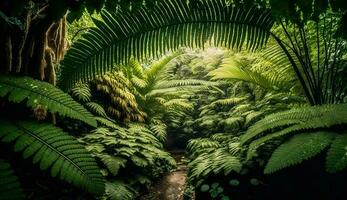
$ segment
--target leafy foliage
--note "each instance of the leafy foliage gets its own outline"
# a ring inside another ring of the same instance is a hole
[[[347,166],[346,152],[347,136],[345,133],[344,135],[340,135],[336,136],[335,140],[332,142],[331,147],[328,152],[327,157],[326,167],[328,172],[337,172],[342,170],[346,168]]]
[[[32,122],[31,121],[11,122],[1,120],[0,123],[1,130],[0,135],[2,142],[15,142],[14,149],[16,152],[23,151],[23,158],[33,157],[33,164],[39,163],[41,171],[51,167],[51,174],[53,177],[57,176],[61,179],[71,183],[88,191],[96,195],[101,195],[104,191],[104,181],[100,173],[95,161],[85,149],[82,145],[77,142],[72,136],[67,135],[59,129],[49,124]]]
[[[147,170],[153,167],[155,171],[159,161],[162,162],[169,168],[175,166],[175,160],[166,152],[162,148],[161,142],[153,135],[151,131],[141,124],[129,124],[129,127],[114,126],[114,128],[99,128],[79,140],[83,141],[86,144],[89,151],[102,162],[103,169],[106,169],[104,175],[120,179],[124,179],[128,181],[132,177],[135,179],[135,183],[140,182],[142,176],[147,177],[151,177],[151,174],[147,174],[142,170]],[[123,170],[131,170],[132,176],[125,177],[118,173]]]
[[[127,185],[120,181],[115,181],[111,182],[107,182],[106,185],[106,193],[107,199],[112,200],[130,200],[134,199],[136,195],[136,191]]]
[[[11,168],[10,164],[4,160],[0,159],[0,191],[1,199],[8,200],[17,200],[24,199],[24,194],[17,176],[15,176],[13,171]]]
[[[80,120],[92,126],[96,127],[96,122],[93,118],[92,114],[90,113],[79,104],[73,100],[70,96],[52,85],[48,83],[39,81],[28,77],[1,76],[0,76],[0,97],[4,97],[8,95],[8,100],[17,103],[27,100],[26,102],[27,106],[34,108],[38,106],[43,106],[49,110],[53,113],[58,113],[62,116],[67,116],[76,119]]]
[[[300,163],[304,160],[306,160],[314,156],[319,153],[323,150],[328,146],[329,146],[331,142],[335,135],[329,133],[323,132],[315,132],[313,133],[305,133],[294,136],[289,141],[284,143],[275,150],[267,164],[264,172],[267,174],[274,172],[286,167]]]
[[[291,165],[301,163],[302,161],[315,155],[327,147],[331,145],[328,151],[328,155],[326,163],[328,172],[336,172],[345,168],[344,147],[343,148],[345,134],[338,135],[340,131],[334,129],[334,127],[343,126],[347,124],[346,104],[337,104],[335,105],[327,105],[298,108],[269,115],[256,123],[248,129],[245,135],[241,136],[241,143],[245,144],[253,139],[249,146],[247,160],[256,155],[256,150],[265,144],[276,139],[282,138],[291,134],[297,134],[292,139],[278,147],[274,152],[270,159],[265,172],[270,173]],[[302,133],[303,130],[308,133]],[[322,130],[330,130],[328,132]]]
[[[213,36],[216,46],[221,46],[240,49],[243,46],[247,46],[252,49],[260,47],[264,45],[273,23],[270,12],[263,8],[259,8],[255,6],[233,6],[227,3],[223,0],[207,1],[200,1],[198,5],[198,9],[193,8],[187,2],[175,0],[173,1],[160,1],[150,11],[143,9],[133,12],[115,12],[115,13],[104,11],[100,13],[104,22],[96,21],[97,28],[92,28],[82,39],[75,43],[69,51],[62,63],[62,79],[60,83],[63,88],[70,89],[77,80],[85,81],[94,76],[103,74],[113,68],[115,64],[126,63],[131,55],[140,59],[165,53],[168,50],[176,50],[180,45],[192,47],[201,46]],[[233,34],[228,33],[232,28]]]
[[[242,165],[238,157],[239,149],[235,151],[235,147],[238,148],[237,142],[233,141],[233,140],[230,136],[221,134],[217,134],[209,138],[204,138],[192,140],[189,143],[187,147],[189,151],[192,156],[192,160],[188,166],[190,169],[189,178],[193,181],[197,181],[202,178],[207,177],[213,173],[215,174],[219,174],[223,173],[226,177],[231,171],[237,172],[241,172]],[[236,144],[236,146],[230,145],[229,146],[230,142]]]

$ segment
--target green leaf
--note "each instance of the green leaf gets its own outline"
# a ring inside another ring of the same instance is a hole
[[[27,121],[12,122],[0,120],[0,138],[2,141],[7,143],[14,142],[15,151],[23,151],[24,158],[33,157],[33,163],[39,163],[41,170],[45,170],[51,166],[51,175],[54,177],[59,176],[59,178],[84,189],[95,195],[101,195],[104,191],[104,181],[96,162],[81,144],[73,137],[66,134],[60,129],[55,127],[50,124]]]
[[[332,143],[332,144],[327,154],[326,167],[327,171],[333,173],[338,172],[345,169],[347,166],[347,134],[342,134],[344,135],[338,135]]]
[[[27,106],[35,108],[39,105],[43,106],[53,113],[57,113],[62,116],[65,116],[80,120],[92,126],[96,127],[97,123],[92,114],[89,112],[82,106],[71,98],[70,96],[59,89],[48,83],[36,80],[29,77],[19,77],[6,75],[0,75],[0,97],[4,97],[8,95],[8,100],[15,103],[19,103],[26,100]]]
[[[331,142],[335,136],[335,133],[329,132],[315,132],[313,133],[304,133],[297,135],[293,136],[289,141],[283,144],[276,149],[269,160],[265,168],[264,173],[267,174],[273,173],[284,168],[294,165],[298,164],[316,155],[329,146]]]

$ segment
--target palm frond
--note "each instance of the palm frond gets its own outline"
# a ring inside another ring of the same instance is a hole
[[[1,130],[0,135],[2,142],[15,142],[14,149],[16,152],[23,151],[24,159],[33,156],[33,163],[39,163],[41,171],[51,167],[51,174],[54,178],[59,175],[59,178],[84,189],[95,195],[102,195],[104,192],[104,180],[95,161],[82,145],[77,142],[73,137],[68,135],[61,130],[49,124],[25,121],[19,122],[10,122],[1,120],[0,123]]]
[[[0,76],[0,97],[8,96],[8,100],[17,103],[27,100],[26,102],[27,106],[34,108],[38,106],[42,106],[46,108],[53,113],[57,113],[63,116],[67,116],[76,119],[80,120],[92,126],[96,127],[96,122],[91,113],[86,110],[86,109],[71,98],[70,96],[59,89],[48,83],[39,81],[28,77],[1,76]]]
[[[249,6],[245,4],[242,6],[235,6],[223,0],[204,0],[200,2],[198,8],[191,7],[188,2],[179,0],[165,0],[160,2],[150,10],[142,9],[133,12],[119,11],[115,13],[104,11],[101,14],[103,22],[98,21],[96,28],[93,28],[74,44],[65,57],[62,63],[62,78],[59,83],[63,88],[68,90],[78,81],[84,81],[89,80],[94,76],[103,74],[113,68],[115,64],[126,63],[132,55],[138,59],[157,56],[171,50],[177,50],[180,46],[197,47],[203,47],[206,41],[213,37],[215,46],[239,49],[243,46],[247,46],[250,49],[255,49],[264,45],[268,37],[273,21],[270,11],[265,8],[260,8],[256,6]]]

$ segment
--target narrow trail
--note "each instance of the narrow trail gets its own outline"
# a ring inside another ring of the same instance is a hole
[[[175,159],[177,163],[177,169],[163,176],[164,177],[155,184],[153,186],[150,190],[149,194],[144,196],[139,199],[142,200],[183,200],[183,194],[186,186],[187,180],[187,164],[185,160],[184,153],[183,151],[170,151],[171,154]]]

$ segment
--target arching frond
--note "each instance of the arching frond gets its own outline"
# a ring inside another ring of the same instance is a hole
[[[263,119],[259,121],[249,128],[246,133],[241,138],[241,143],[245,143],[249,140],[267,131],[280,127],[285,127],[276,133],[271,133],[280,136],[299,130],[318,128],[330,127],[334,125],[343,124],[347,124],[347,104],[336,104],[334,105],[328,105],[316,106],[297,108],[286,111],[273,114],[267,116]],[[260,139],[264,140],[264,137]]]
[[[210,72],[209,71],[209,76],[212,76],[212,80],[239,80],[249,82],[260,86],[267,89],[278,89],[279,85],[279,84],[268,78],[261,73],[259,72],[253,71],[242,66],[242,64],[234,58],[227,58],[229,59],[224,59],[223,63],[220,68],[218,68]]]
[[[38,163],[42,171],[50,167],[51,167],[51,175],[54,177],[59,176],[59,178],[84,189],[95,195],[102,195],[104,192],[104,180],[95,161],[82,145],[77,142],[73,137],[68,135],[58,128],[55,127],[50,124],[22,121],[24,122],[14,122],[16,123],[1,120],[0,123],[1,130],[0,135],[2,142],[15,142],[14,149],[16,152],[23,151],[24,158],[33,157],[33,163]]]
[[[80,120],[92,126],[96,127],[96,122],[91,113],[89,112],[82,106],[75,101],[67,94],[47,82],[43,82],[27,77],[0,76],[0,97],[4,97],[8,95],[8,100],[17,103],[27,100],[26,101],[27,106],[34,108],[38,106],[42,106],[46,108],[53,113],[57,113],[63,116],[67,116],[76,119]]]
[[[78,81],[84,81],[89,80],[94,76],[103,74],[113,68],[115,64],[126,63],[132,55],[139,60],[146,57],[154,57],[170,50],[177,50],[180,46],[199,47],[203,47],[206,41],[213,37],[213,42],[215,46],[239,49],[243,46],[253,49],[263,46],[268,38],[269,32],[273,24],[273,20],[269,10],[255,6],[242,5],[234,6],[226,1],[222,0],[204,0],[200,2],[198,7],[190,6],[187,1],[175,0],[162,0],[150,10],[142,9],[132,12],[120,11],[116,13],[110,13],[104,10],[101,14],[103,22],[95,20],[97,28],[92,28],[89,32],[84,35],[82,39],[73,44],[62,63],[62,78],[59,84],[65,89],[69,89]]]
[[[329,146],[332,140],[335,136],[335,134],[324,132],[315,132],[311,133],[303,133],[295,136],[288,141],[283,144],[276,149],[269,160],[265,168],[264,173],[267,174],[273,173],[279,170],[293,165],[298,164],[316,155]]]

